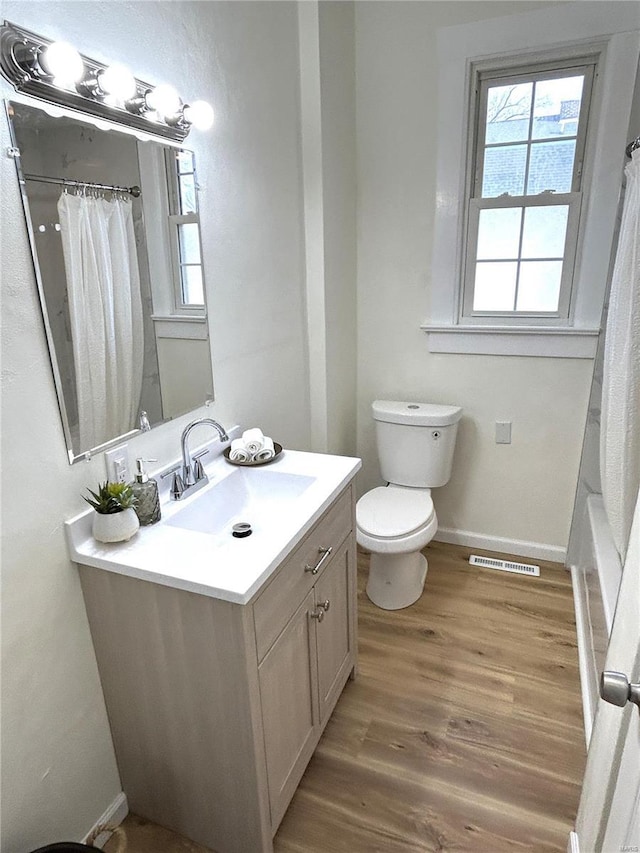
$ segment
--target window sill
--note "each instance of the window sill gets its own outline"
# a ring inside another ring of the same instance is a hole
[[[182,315],[152,315],[157,338],[171,338],[201,340],[206,340],[208,337],[208,329],[206,316]]]
[[[462,325],[458,324],[435,324],[424,322],[420,328],[427,333],[430,352],[544,357],[594,359],[596,352],[599,330],[590,328],[522,326],[518,327]]]

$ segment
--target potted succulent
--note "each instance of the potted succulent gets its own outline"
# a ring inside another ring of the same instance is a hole
[[[89,490],[91,497],[83,496],[86,501],[95,509],[92,532],[95,539],[102,542],[117,542],[129,540],[139,530],[139,520],[134,509],[136,499],[130,485],[125,483],[115,483],[106,481],[99,485],[97,492]]]

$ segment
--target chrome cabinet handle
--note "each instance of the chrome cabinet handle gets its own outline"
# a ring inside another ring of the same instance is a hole
[[[317,575],[322,565],[332,552],[332,547],[327,548],[319,548],[318,552],[321,556],[315,566],[310,566],[309,564],[305,564],[304,571],[312,574]]]
[[[330,607],[330,600],[326,599],[324,602],[319,604],[318,606],[323,609],[324,613],[328,611]]]
[[[311,618],[317,619],[319,623],[323,620],[325,612],[324,609],[320,608],[319,610],[315,610],[310,613]]]

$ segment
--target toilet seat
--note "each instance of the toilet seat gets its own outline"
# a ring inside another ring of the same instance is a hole
[[[435,516],[435,511],[429,490],[391,485],[375,488],[361,497],[356,506],[356,514],[357,528],[368,537],[389,540],[407,537],[418,532],[431,524]]]

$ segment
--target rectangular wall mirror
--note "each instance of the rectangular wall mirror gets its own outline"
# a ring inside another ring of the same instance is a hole
[[[70,463],[80,460],[144,428],[151,427],[201,406],[214,395],[206,309],[194,157],[192,152],[154,141],[141,141],[129,134],[99,127],[76,117],[57,116],[23,103],[6,103],[49,350]]]

